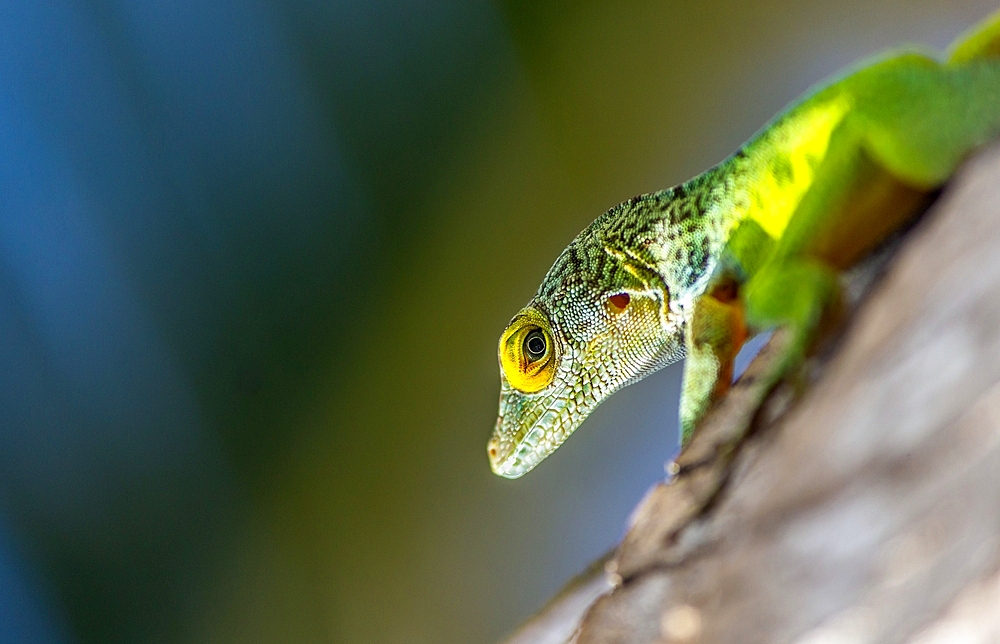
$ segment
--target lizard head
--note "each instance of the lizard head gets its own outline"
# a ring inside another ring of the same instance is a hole
[[[680,300],[672,300],[668,285],[655,269],[655,262],[632,247],[626,252],[598,226],[600,219],[577,238],[558,258],[530,303],[516,314],[501,336],[498,349],[501,372],[501,390],[498,417],[487,450],[494,473],[511,479],[522,476],[555,450],[599,404],[616,391],[683,357],[684,306]]]

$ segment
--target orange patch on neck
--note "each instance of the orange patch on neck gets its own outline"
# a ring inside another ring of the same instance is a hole
[[[608,298],[610,304],[614,312],[618,313],[623,312],[630,302],[630,297],[628,293],[619,293]]]

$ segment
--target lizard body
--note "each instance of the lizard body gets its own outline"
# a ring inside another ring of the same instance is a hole
[[[619,389],[686,355],[680,412],[683,443],[706,412],[730,388],[733,361],[744,341],[755,332],[780,325],[792,329],[794,339],[785,357],[785,374],[801,362],[821,320],[836,308],[839,297],[838,274],[915,215],[970,151],[1000,133],[1000,12],[955,44],[946,62],[921,52],[890,53],[855,69],[795,102],[725,161],[679,186],[627,200],[595,219],[558,257],[531,301],[512,320],[500,338],[501,393],[499,415],[487,448],[494,473],[510,478],[520,477],[557,448],[603,400]]]

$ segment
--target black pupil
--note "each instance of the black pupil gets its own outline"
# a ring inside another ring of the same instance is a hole
[[[546,342],[541,330],[534,330],[525,338],[524,346],[528,355],[532,360],[536,360],[540,358],[544,355],[546,347]]]

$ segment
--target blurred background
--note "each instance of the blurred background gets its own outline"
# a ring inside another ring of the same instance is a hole
[[[324,642],[487,643],[502,637],[622,535],[629,513],[675,450],[679,367],[671,367],[609,400],[551,459],[519,481],[492,476],[484,453],[499,396],[496,339],[566,243],[598,214],[626,197],[676,184],[722,159],[796,95],[846,64],[903,41],[943,46],[996,7],[988,0],[723,1],[463,0],[4,0],[0,5],[0,642]]]

